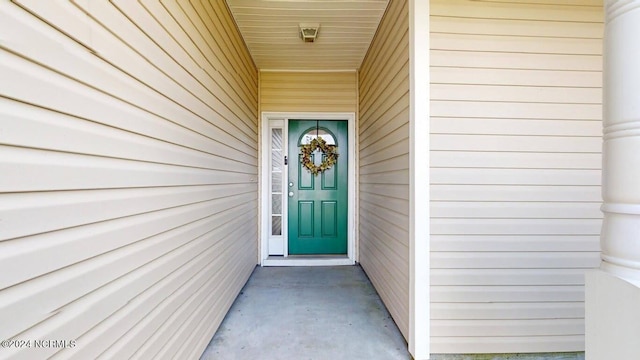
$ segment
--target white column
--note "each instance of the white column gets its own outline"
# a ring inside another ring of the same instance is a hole
[[[614,275],[640,285],[640,0],[606,0],[606,10],[604,48],[604,136],[603,159],[603,204],[604,220],[601,237],[602,259],[602,269]]]
[[[410,317],[408,345],[411,354],[415,360],[427,360],[430,356],[430,230],[429,166],[430,132],[429,127],[430,107],[430,59],[429,54],[430,44],[429,17],[430,11],[429,0],[409,0],[410,94],[410,250],[410,290],[409,313]]]
[[[603,178],[602,190],[604,219],[601,236],[602,264],[600,269],[586,274],[586,360],[637,359],[640,353],[640,235],[640,0],[605,0],[606,8],[604,46],[604,92],[603,97],[604,113]]]

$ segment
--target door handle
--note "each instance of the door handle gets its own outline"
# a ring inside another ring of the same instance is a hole
[[[288,194],[289,197],[293,197],[294,195],[294,194],[291,190]]]

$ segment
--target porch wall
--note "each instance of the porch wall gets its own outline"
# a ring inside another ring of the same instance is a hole
[[[275,71],[260,71],[260,97],[261,111],[286,112],[356,112],[357,104],[357,81],[356,72],[297,72]]]
[[[359,260],[404,336],[408,339],[409,323],[409,90],[409,75],[408,4],[404,1],[392,0],[359,72],[359,118],[359,207]]]
[[[602,6],[600,1],[515,1],[485,2],[438,0],[431,4],[431,111],[431,211],[432,353],[499,353],[584,351],[584,270],[599,266],[601,135]]]
[[[0,358],[47,358],[55,353],[58,358],[161,358],[198,359],[256,264],[258,219],[257,156],[257,71],[232,21],[223,0],[207,2],[95,1],[57,2],[34,0],[0,1],[0,273],[0,338],[74,340],[74,348],[1,349]]]

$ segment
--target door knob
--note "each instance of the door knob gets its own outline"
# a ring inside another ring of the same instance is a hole
[[[288,195],[289,197],[293,197],[294,193],[293,192],[289,192]]]

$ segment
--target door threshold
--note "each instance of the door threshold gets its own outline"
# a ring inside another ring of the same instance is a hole
[[[351,260],[347,255],[290,255],[286,257],[282,256],[272,256],[272,255],[262,261],[262,266],[332,266],[355,265],[355,261]]]

